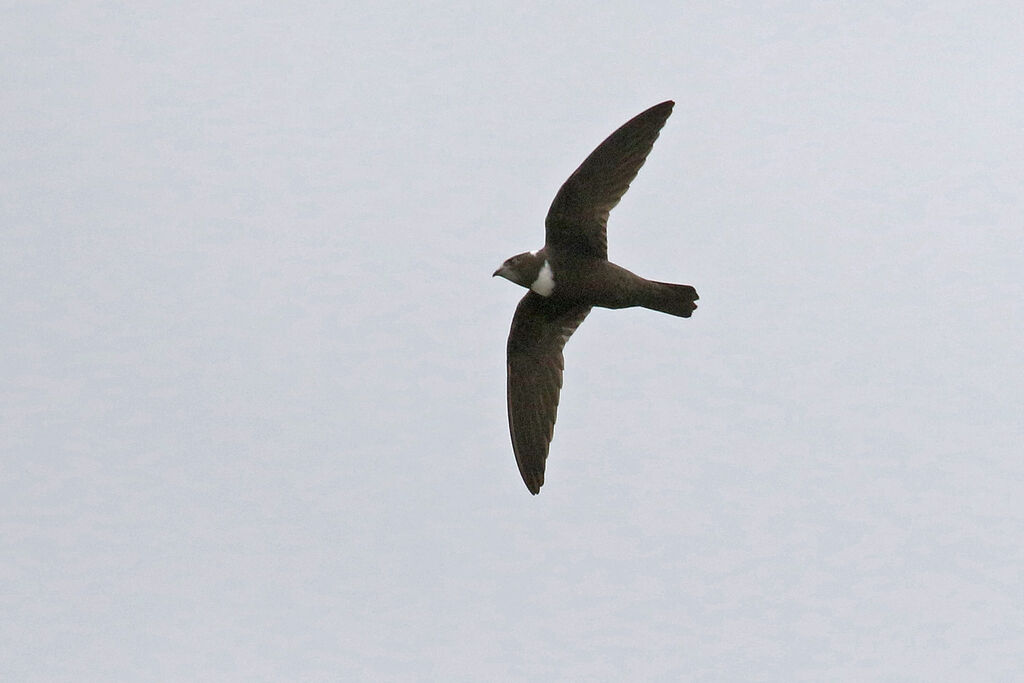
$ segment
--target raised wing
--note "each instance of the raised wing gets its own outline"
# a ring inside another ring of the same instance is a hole
[[[618,203],[644,163],[673,108],[674,102],[666,101],[647,110],[630,120],[613,133],[592,152],[562,186],[553,201],[546,218],[546,243],[549,253],[607,258],[606,226],[609,213]]]
[[[530,492],[537,495],[544,481],[545,463],[553,433],[562,379],[564,345],[589,312],[591,307],[554,302],[530,291],[520,302],[513,318],[507,345],[507,394],[509,426],[514,453],[522,477]]]

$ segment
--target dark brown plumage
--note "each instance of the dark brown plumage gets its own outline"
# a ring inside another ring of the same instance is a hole
[[[514,453],[525,484],[536,495],[544,482],[545,463],[554,427],[562,379],[564,344],[594,306],[609,308],[644,307],[688,318],[696,307],[697,293],[692,286],[655,282],[640,277],[608,261],[606,227],[609,212],[619,202],[646,159],[675,103],[668,101],[652,107],[626,123],[599,145],[559,189],[546,218],[546,242],[543,249],[510,257],[495,273],[531,290],[517,305],[507,344],[507,393],[509,425]]]

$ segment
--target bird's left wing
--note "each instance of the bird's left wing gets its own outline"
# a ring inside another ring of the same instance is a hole
[[[565,182],[551,204],[546,220],[546,246],[551,254],[572,254],[607,259],[607,243],[606,228],[609,212],[617,205],[644,163],[674,106],[673,101],[666,101],[643,112],[621,126],[594,150]]]
[[[553,433],[562,379],[564,345],[589,312],[591,308],[551,300],[530,291],[520,302],[513,318],[507,345],[507,394],[509,426],[514,453],[522,477],[530,492],[537,495],[544,481],[545,463]]]

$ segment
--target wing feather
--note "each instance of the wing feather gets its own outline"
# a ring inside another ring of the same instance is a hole
[[[546,246],[550,253],[607,258],[607,242],[606,229],[609,213],[617,205],[644,163],[674,106],[673,101],[666,101],[639,114],[614,132],[591,153],[562,186],[553,201],[546,219]]]
[[[562,351],[565,343],[590,311],[590,307],[554,301],[530,291],[520,302],[514,315],[507,345],[507,394],[509,426],[514,453],[522,477],[530,492],[537,495],[544,481],[545,464],[556,418],[564,363]]]

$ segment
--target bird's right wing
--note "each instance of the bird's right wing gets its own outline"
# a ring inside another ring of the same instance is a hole
[[[514,453],[522,477],[530,492],[537,495],[544,481],[545,463],[553,433],[562,379],[564,345],[589,312],[591,307],[554,302],[530,291],[520,302],[513,318],[507,345],[507,394],[509,426]]]
[[[592,152],[562,186],[553,201],[546,218],[546,246],[551,254],[561,253],[607,259],[606,225],[609,213],[618,203],[644,163],[674,106],[671,100],[652,107],[633,118],[614,132]]]

